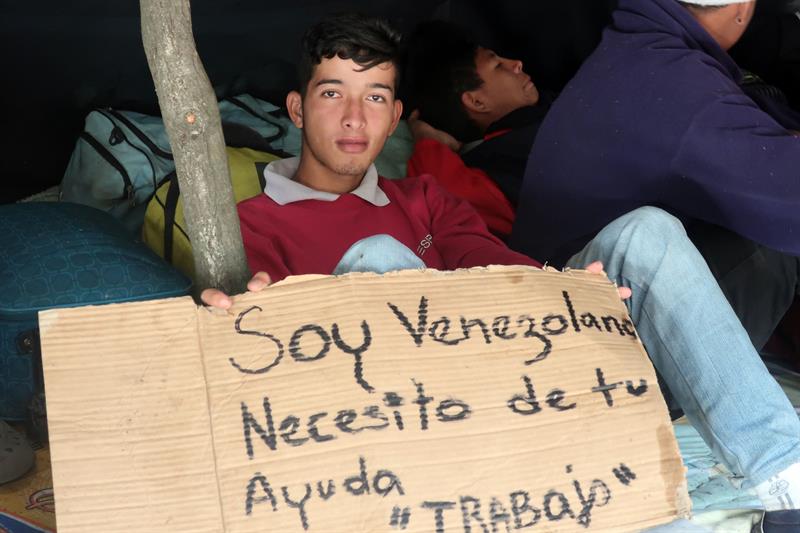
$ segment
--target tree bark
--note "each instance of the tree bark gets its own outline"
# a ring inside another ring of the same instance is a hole
[[[197,53],[192,30],[190,0],[140,0],[141,26],[144,47],[174,158],[188,233],[193,248],[196,292],[211,287],[219,288],[228,294],[243,292],[250,275],[245,256],[230,178],[217,99]]]

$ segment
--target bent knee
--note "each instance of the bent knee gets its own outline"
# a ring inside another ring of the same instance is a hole
[[[385,234],[379,234],[362,239],[351,246],[345,253],[333,271],[336,275],[351,272],[366,272],[385,273],[390,271],[417,268],[424,268],[425,263],[406,246],[392,236]]]
[[[651,234],[670,238],[674,237],[685,238],[686,234],[685,228],[680,220],[671,214],[659,208],[651,206],[646,206],[635,209],[623,217],[626,221],[626,225],[632,225],[636,228]]]
[[[351,248],[367,248],[379,246],[383,247],[398,248],[408,248],[390,235],[386,234],[376,234],[371,236],[363,238],[352,245]]]

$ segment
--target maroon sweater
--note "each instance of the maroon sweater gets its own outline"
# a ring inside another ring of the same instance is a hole
[[[238,205],[245,249],[252,272],[266,271],[275,282],[289,275],[312,274],[330,274],[348,249],[357,241],[376,234],[389,234],[415,252],[429,268],[444,270],[496,264],[541,266],[538,262],[511,250],[489,232],[484,222],[467,202],[456,198],[441,188],[431,175],[395,181],[379,178],[379,185],[391,202],[380,208],[352,194],[344,194],[334,201],[310,199],[280,205],[263,193]]]

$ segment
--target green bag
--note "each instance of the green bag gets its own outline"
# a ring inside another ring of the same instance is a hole
[[[158,189],[146,208],[142,237],[147,246],[191,279],[194,280],[194,267],[191,244],[186,229],[180,192],[177,178],[174,174]],[[232,185],[236,203],[249,199],[263,192],[265,184],[263,170],[269,162],[280,158],[276,155],[248,148],[240,148],[226,147]]]

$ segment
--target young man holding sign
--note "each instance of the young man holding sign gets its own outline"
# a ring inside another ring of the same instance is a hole
[[[266,193],[239,205],[242,232],[250,266],[256,273],[248,288],[255,291],[289,275],[357,271],[383,272],[406,268],[456,269],[495,264],[541,266],[534,260],[510,250],[490,233],[473,208],[443,191],[431,175],[392,182],[379,177],[372,163],[401,118],[402,104],[396,97],[399,35],[381,21],[346,14],[322,21],[307,32],[300,67],[301,91],[288,94],[287,105],[292,120],[303,132],[302,156],[271,163],[265,171]],[[569,262],[569,266],[601,273],[604,264],[610,279],[625,287],[620,290],[656,369],[708,444],[734,472],[748,477],[768,511],[763,526],[765,532],[797,531],[800,525],[800,466],[800,423],[788,400],[767,371],[702,259],[675,218],[654,208],[643,208],[615,220]],[[203,293],[205,303],[227,309],[232,299],[211,288]]]

